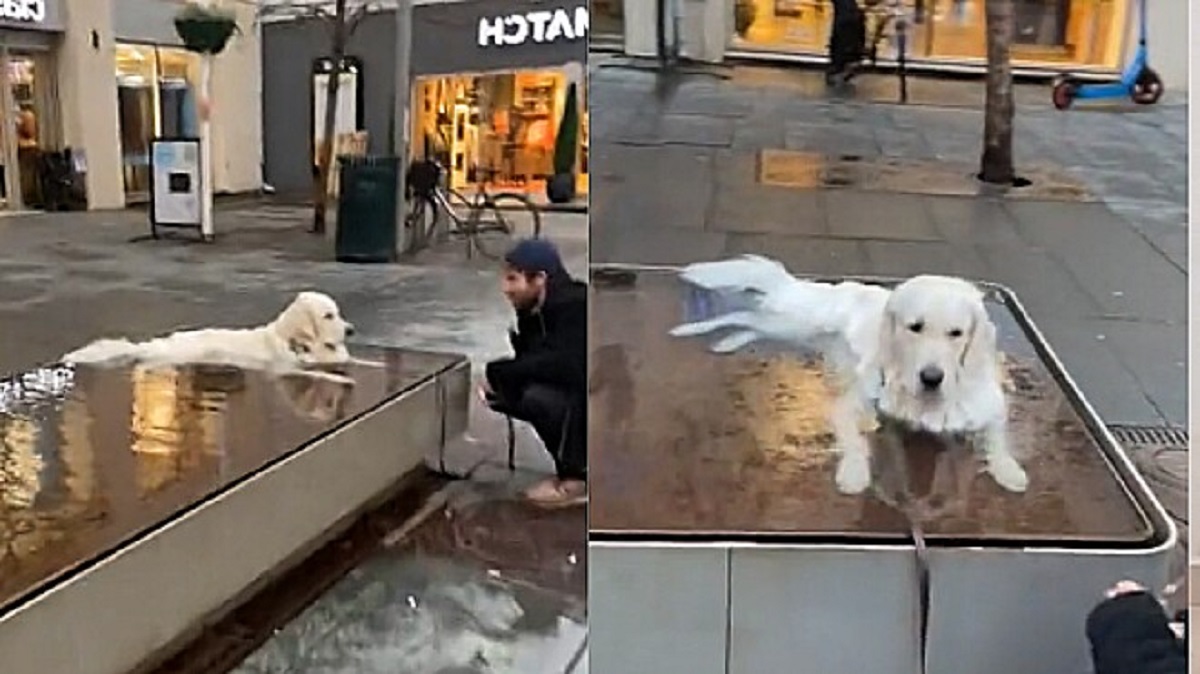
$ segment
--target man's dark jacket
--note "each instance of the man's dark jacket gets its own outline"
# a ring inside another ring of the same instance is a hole
[[[513,358],[496,361],[487,365],[485,375],[490,386],[501,398],[515,402],[528,385],[537,383],[561,389],[571,398],[586,397],[588,321],[588,290],[586,284],[573,279],[564,271],[548,277],[545,299],[539,309],[517,311],[517,329],[509,335],[515,354]]]
[[[1086,632],[1092,648],[1095,674],[1184,674],[1187,670],[1187,646],[1171,631],[1164,609],[1153,596],[1143,591],[1119,596],[1105,601],[1095,608],[1087,619]]]

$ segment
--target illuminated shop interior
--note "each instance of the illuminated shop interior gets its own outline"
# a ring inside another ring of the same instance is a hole
[[[1131,0],[1015,0],[1016,38],[1012,56],[1015,65],[1041,67],[1073,65],[1116,70],[1121,63]],[[795,54],[825,54],[833,12],[831,0],[734,0],[735,26],[732,48]],[[909,57],[933,61],[962,62],[980,61],[986,58],[985,0],[904,0],[915,23],[910,30]],[[883,7],[887,3],[862,1],[859,5]],[[894,53],[881,44],[881,56],[892,57]],[[869,10],[868,31],[874,18]]]
[[[196,85],[199,71],[199,57],[182,49],[126,44],[117,44],[116,49],[116,73],[118,88],[119,122],[123,178],[127,199],[140,200],[147,198],[150,187],[150,143],[155,138],[198,137]]]
[[[415,90],[413,152],[416,159],[437,159],[447,170],[449,187],[469,195],[469,189],[483,182],[489,189],[526,192],[532,195],[544,194],[546,179],[552,174],[555,142],[565,103],[568,86],[567,77],[560,69],[541,70],[481,75],[466,75],[418,80]],[[577,86],[580,131],[576,167],[578,195],[587,193],[587,117],[586,86]]]

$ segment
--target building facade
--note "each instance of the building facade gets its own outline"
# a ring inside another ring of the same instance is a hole
[[[172,0],[18,0],[0,4],[0,72],[5,80],[0,89],[0,128],[14,130],[0,136],[0,207],[12,210],[37,209],[43,199],[37,175],[41,155],[70,147],[85,175],[89,209],[119,208],[145,199],[148,188],[149,143],[151,138],[196,135],[199,57],[183,50],[173,27],[173,17],[183,4]],[[254,8],[229,2],[237,10],[241,33],[214,62],[212,118],[213,126],[214,187],[217,192],[243,192],[261,188],[261,135],[259,51]]]
[[[593,0],[593,19],[597,40],[634,56],[652,57],[657,53],[659,4],[663,3],[667,19],[667,39],[680,56],[714,64],[730,56],[784,60],[816,60],[824,57],[832,14],[832,0]],[[1122,69],[1136,47],[1139,21],[1137,0],[1015,0],[1016,38],[1012,55],[1015,67],[1025,71],[1114,73]],[[913,19],[908,56],[914,65],[959,70],[983,70],[986,54],[984,0],[904,0]],[[1161,73],[1169,89],[1187,90],[1188,56],[1188,3],[1181,0],[1149,0],[1147,7],[1152,66]]]
[[[586,0],[465,0],[416,3],[413,11],[408,159],[436,158],[447,168],[450,186],[464,192],[481,183],[497,189],[525,191],[536,197],[544,193],[544,181],[552,172],[553,149],[569,88],[574,83],[581,113],[577,170],[579,194],[587,192],[587,121],[585,64],[589,23]],[[266,181],[280,193],[302,193],[311,189],[313,159],[323,116],[325,83],[333,69],[327,57],[330,48],[327,27],[319,18],[291,17],[262,26]],[[360,133],[370,153],[389,153],[393,147],[396,64],[396,15],[386,9],[366,15],[349,42],[347,63],[342,66],[336,130],[339,136]]]

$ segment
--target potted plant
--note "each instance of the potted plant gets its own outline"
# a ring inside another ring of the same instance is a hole
[[[574,173],[577,155],[579,124],[576,83],[571,83],[568,88],[562,119],[556,136],[553,160],[553,174],[547,182],[547,196],[550,202],[557,204],[568,203],[575,198],[576,177]]]
[[[746,33],[754,22],[756,15],[756,7],[753,0],[735,0],[735,31],[738,36],[744,39]]]
[[[234,33],[239,31],[235,13],[231,10],[189,2],[176,15],[174,21],[176,30],[186,49],[197,53],[213,55],[221,53]]]

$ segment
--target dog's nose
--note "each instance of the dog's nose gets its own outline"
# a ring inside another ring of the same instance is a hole
[[[944,379],[944,372],[939,368],[935,366],[928,366],[919,371],[919,379],[926,390],[936,390],[940,385]]]
[[[345,333],[348,337],[355,333],[355,328],[353,324],[347,323],[345,327]]]

